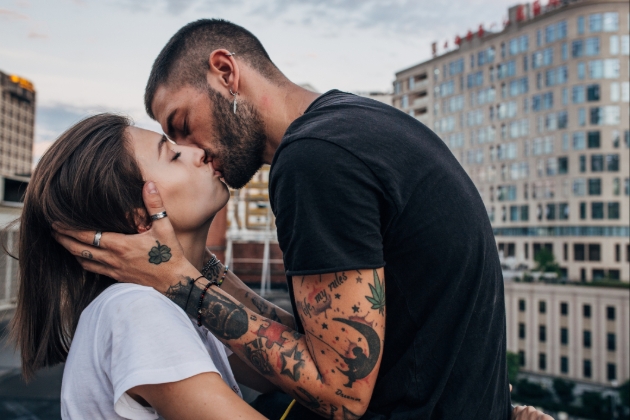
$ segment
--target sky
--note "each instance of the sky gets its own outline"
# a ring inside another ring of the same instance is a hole
[[[34,157],[36,161],[59,134],[81,118],[96,112],[110,111],[130,115],[139,126],[159,130],[159,126],[146,115],[143,105],[144,88],[153,60],[171,36],[185,24],[200,18],[223,18],[245,27],[259,38],[274,62],[288,78],[299,84],[308,83],[321,92],[334,88],[349,91],[391,91],[395,72],[430,58],[432,41],[437,41],[441,47],[447,39],[452,46],[455,35],[464,36],[469,29],[475,31],[482,23],[487,29],[495,22],[498,29],[507,13],[507,8],[516,3],[509,0],[460,0],[446,3],[431,0],[0,0],[0,71],[19,75],[33,81],[37,92],[37,107]]]

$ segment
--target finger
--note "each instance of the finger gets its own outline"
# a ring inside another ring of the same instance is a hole
[[[66,236],[71,237],[85,244],[92,245],[96,231],[86,231],[74,230],[64,226],[55,222],[53,224],[53,228],[56,232]]]
[[[513,387],[510,383],[509,385],[509,389],[511,393],[512,391]]]
[[[84,270],[97,274],[107,276],[116,280],[113,275],[113,272],[104,265],[98,262],[93,260],[80,257],[76,257],[76,259]]]
[[[146,209],[150,217],[151,216],[166,211],[160,194],[154,182],[150,181],[145,184],[143,191],[143,197]],[[173,227],[167,217],[156,220],[152,220],[152,229],[156,229],[158,231],[173,231]]]
[[[87,245],[69,236],[57,233],[52,235],[61,245],[73,255],[77,257],[82,257],[87,259],[96,260],[101,262],[105,262],[106,252],[99,248],[89,245]]]

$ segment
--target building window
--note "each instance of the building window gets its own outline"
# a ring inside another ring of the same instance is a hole
[[[591,205],[592,211],[591,209],[592,219],[595,220],[599,220],[604,219],[604,203],[602,202],[592,202]]]
[[[620,210],[619,203],[617,202],[609,202],[608,205],[608,219],[617,220],[620,218]]]
[[[584,330],[583,333],[583,347],[586,348],[591,348],[591,343],[592,345],[591,338],[591,331],[589,330]]]
[[[589,15],[588,24],[589,28],[589,32],[601,32],[603,29],[603,17],[601,13],[596,13],[598,14],[593,14]]]
[[[608,306],[606,309],[607,316],[607,320],[609,320],[614,321],[616,313],[615,312],[615,307],[613,306]]]
[[[561,356],[560,361],[560,363],[561,373],[566,374],[568,374],[569,370],[569,368],[568,357],[564,356]]]
[[[592,374],[591,364],[591,360],[587,359],[586,358],[583,362],[583,376],[586,378],[591,378]]]
[[[527,243],[524,244],[524,249],[525,259],[529,259],[529,244]]]
[[[607,380],[609,381],[613,381],[617,379],[616,374],[616,365],[613,363],[607,363]]]
[[[568,261],[568,245],[569,244],[565,243],[563,245],[563,261]]]
[[[560,311],[561,315],[566,316],[568,316],[568,303],[564,302],[561,302],[560,307]]]
[[[524,323],[519,323],[519,339],[525,339],[526,337],[526,328]]]
[[[588,247],[589,261],[600,261],[601,259],[601,249],[600,244],[589,244]]]
[[[589,149],[598,148],[600,148],[600,132],[598,131],[589,131],[587,134],[587,145]]]
[[[526,308],[526,305],[525,300],[521,299],[520,301],[519,299],[519,311],[521,312],[525,312]]]
[[[539,341],[542,342],[546,342],[546,326],[544,325],[539,325]]]
[[[615,351],[616,349],[616,337],[614,333],[607,333],[607,350],[610,351]]]
[[[561,344],[564,345],[568,345],[568,329],[564,327],[562,327],[560,333],[561,331]]]
[[[521,350],[518,352],[519,362],[519,366],[524,367],[525,365],[525,360],[526,362],[525,356],[525,352]]]
[[[544,353],[540,353],[539,356],[539,369],[542,370],[546,370],[546,354]]]
[[[574,261],[585,261],[585,245],[576,243],[574,245]]]
[[[587,304],[583,305],[583,314],[584,318],[590,318],[591,316],[591,306]]]
[[[579,35],[583,35],[585,31],[585,20],[584,16],[579,16],[577,19],[577,23],[578,33]],[[540,31],[541,30],[537,31],[540,32]]]
[[[546,313],[546,302],[544,301],[539,301],[539,313],[543,314]]]
[[[604,155],[598,154],[593,154],[595,155],[591,155],[591,171],[594,172],[603,172],[604,168]]]
[[[608,271],[608,279],[617,281],[620,280],[620,270],[615,269],[611,269],[609,270]]]
[[[597,196],[601,195],[601,179],[599,178],[589,178],[588,181],[588,194]]]

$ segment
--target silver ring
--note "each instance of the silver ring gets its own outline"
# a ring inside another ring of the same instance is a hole
[[[160,219],[168,217],[166,211],[162,211],[162,212],[154,214],[150,216],[151,220],[155,221]]]
[[[96,231],[93,241],[93,245],[97,247],[100,247],[100,242],[102,235],[102,231]]]

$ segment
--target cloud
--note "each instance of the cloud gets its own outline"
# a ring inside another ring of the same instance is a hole
[[[26,15],[21,13],[6,9],[0,9],[0,18],[2,18],[8,20],[27,20],[30,18]]]
[[[46,34],[40,33],[34,31],[30,31],[28,35],[28,38],[31,39],[47,39],[50,37]]]

